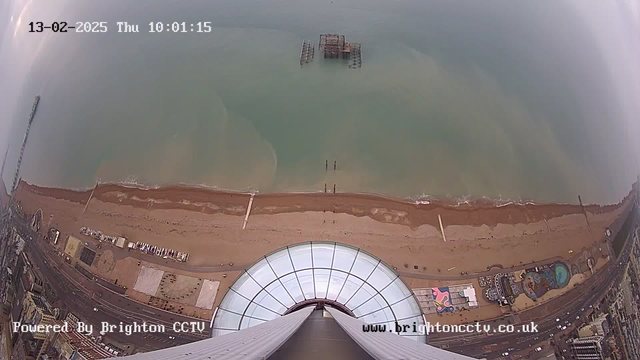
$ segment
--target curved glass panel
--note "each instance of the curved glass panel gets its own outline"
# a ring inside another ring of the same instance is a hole
[[[270,284],[276,277],[270,266],[268,266],[266,258],[260,261],[257,265],[260,266],[254,266],[250,268],[247,272],[258,284],[264,287]]]
[[[212,334],[217,336],[256,325],[283,315],[295,305],[304,301],[322,300],[326,299],[334,301],[344,306],[357,318],[367,323],[376,324],[386,324],[395,328],[395,323],[420,326],[424,324],[421,309],[411,291],[397,274],[380,260],[358,249],[341,244],[325,242],[315,242],[296,245],[281,249],[265,257],[253,265],[237,279],[225,296],[215,316]],[[425,336],[410,331],[399,335],[419,341],[425,342]]]

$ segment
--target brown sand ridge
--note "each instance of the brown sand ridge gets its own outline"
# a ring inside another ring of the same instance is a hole
[[[437,217],[439,213],[445,222],[445,226],[453,225],[494,226],[501,224],[523,224],[541,221],[565,215],[582,214],[581,205],[561,204],[507,204],[499,206],[492,202],[481,200],[458,205],[444,200],[433,201],[429,204],[417,204],[398,199],[365,194],[332,194],[318,193],[296,194],[281,193],[279,194],[259,194],[253,203],[252,215],[318,211],[350,214],[359,217],[366,216],[381,222],[398,223],[409,226],[414,229],[425,224],[439,227]],[[250,196],[249,194],[218,191],[204,188],[181,186],[170,186],[148,189],[126,185],[102,184],[96,187],[92,198],[106,202],[142,208],[165,209],[180,209],[215,214],[244,215]],[[47,197],[85,204],[91,195],[92,190],[78,191],[65,189],[40,187],[21,182],[20,190]],[[596,205],[585,205],[585,211],[594,214],[599,214],[615,210],[628,199],[628,195],[620,203],[606,206]]]

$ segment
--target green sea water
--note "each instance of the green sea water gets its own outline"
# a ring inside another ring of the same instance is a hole
[[[611,202],[629,190],[636,170],[629,170],[630,157],[616,85],[587,26],[570,6],[558,3],[488,6],[468,3],[466,7],[441,2],[323,1],[287,1],[167,2],[162,6],[144,0],[134,5],[118,1],[97,8],[81,5],[65,8],[68,19],[110,21],[108,34],[76,34],[45,38],[21,94],[12,137],[20,140],[32,96],[40,92],[42,99],[29,141],[22,171],[24,179],[38,184],[77,188],[90,187],[97,181],[131,181],[148,185],[187,183],[235,190],[282,191],[322,191],[335,185],[339,192],[373,192],[402,197],[433,196],[501,198],[575,202],[579,193],[586,202]],[[314,62],[300,67],[298,59],[303,38],[317,43],[320,32],[345,33],[347,41],[363,43],[363,67],[349,70],[346,61],[322,59],[317,50]],[[148,33],[149,21],[193,23],[211,21],[212,33],[161,34]],[[139,24],[139,34],[117,34],[115,20]],[[9,155],[16,156],[20,143],[15,140]]]

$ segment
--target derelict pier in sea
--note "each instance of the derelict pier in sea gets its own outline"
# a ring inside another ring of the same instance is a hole
[[[310,62],[313,61],[315,53],[315,48],[314,44],[306,40],[304,40],[302,46],[300,57],[300,65],[302,65]]]
[[[349,68],[355,69],[362,67],[362,55],[361,51],[362,45],[359,43],[347,43],[345,35],[339,34],[321,34],[319,41],[319,52],[322,53],[325,59],[344,59],[349,61]],[[303,42],[300,57],[300,64],[302,65],[308,63],[314,59],[314,44],[305,40]]]

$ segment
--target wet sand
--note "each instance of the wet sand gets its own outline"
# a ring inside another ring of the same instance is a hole
[[[447,219],[446,225],[487,225],[529,223],[561,216],[582,213],[582,208],[577,204],[535,204],[530,202],[522,204],[512,203],[501,204],[486,200],[476,200],[461,204],[446,200],[432,200],[427,204],[412,203],[404,200],[367,194],[282,193],[278,194],[258,194],[254,203],[252,214],[273,214],[314,211],[344,213],[360,217],[366,216],[378,221],[390,223],[400,223],[415,228],[425,224],[438,226],[437,214]],[[93,192],[93,199],[124,205],[157,209],[180,209],[215,214],[244,215],[250,195],[246,193],[239,193],[219,191],[204,188],[181,186],[171,186],[147,189],[135,186],[108,184],[99,185],[93,190],[78,191],[72,190],[40,187],[22,182],[19,187],[21,192],[26,191],[48,197],[85,204]],[[585,210],[592,214],[598,214],[615,211],[628,196],[619,203],[605,206],[595,205],[585,205]]]

